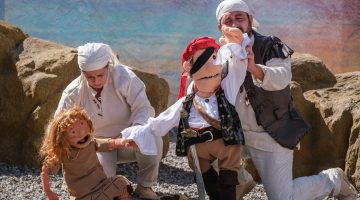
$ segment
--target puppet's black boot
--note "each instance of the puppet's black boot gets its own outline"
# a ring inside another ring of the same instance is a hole
[[[218,183],[219,189],[218,187],[220,198],[222,200],[236,200],[236,185],[239,183],[237,177],[237,172],[230,170],[220,170],[219,174],[219,178]]]
[[[209,197],[210,200],[220,200],[220,198],[217,186],[218,180],[218,175],[216,171],[211,167],[209,170],[202,174],[203,179],[205,187],[206,192]]]

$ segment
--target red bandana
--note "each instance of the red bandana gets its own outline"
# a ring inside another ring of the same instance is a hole
[[[203,37],[199,37],[191,41],[190,42],[183,51],[181,57],[182,64],[193,56],[195,52],[199,50],[209,48],[207,47],[212,47],[217,51],[220,47],[217,43],[216,45],[215,39],[210,37],[202,36]],[[179,93],[178,98],[179,99],[185,95],[187,72],[185,71],[183,71],[181,76]]]

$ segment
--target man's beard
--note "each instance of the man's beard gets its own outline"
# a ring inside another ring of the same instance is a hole
[[[252,35],[252,28],[248,28],[250,29],[246,32],[247,31],[243,31],[245,30],[241,27],[236,27],[241,30],[242,33],[247,33],[249,37]],[[251,25],[250,27],[252,27]]]

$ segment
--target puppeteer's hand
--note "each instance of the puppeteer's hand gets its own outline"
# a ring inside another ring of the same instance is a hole
[[[252,72],[252,68],[254,68],[255,64],[255,59],[254,54],[252,48],[252,47],[253,46],[249,45],[244,49],[246,49],[248,60],[248,69],[251,73]]]
[[[221,30],[223,34],[219,39],[220,44],[223,45],[229,43],[234,43],[241,44],[244,38],[243,35],[242,31],[238,28],[234,27],[222,26]]]
[[[255,58],[253,50],[251,45],[248,45],[246,48],[247,56],[248,60],[248,64],[247,69],[255,78],[261,81],[263,81],[265,75],[261,67],[258,66],[260,65],[255,64]]]

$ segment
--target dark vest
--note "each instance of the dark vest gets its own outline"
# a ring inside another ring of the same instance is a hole
[[[224,140],[225,145],[231,145],[244,144],[244,137],[239,118],[234,106],[228,102],[222,89],[220,89],[216,92],[216,96],[218,105],[220,119],[222,139]],[[176,156],[186,156],[187,154],[188,141],[192,139],[195,136],[190,136],[188,132],[192,130],[189,126],[188,122],[190,110],[193,105],[193,99],[195,95],[194,93],[187,95],[183,103],[180,120],[178,128],[177,140],[176,145]]]
[[[261,126],[281,145],[292,150],[305,134],[310,130],[310,126],[305,121],[299,112],[293,106],[289,85],[283,89],[276,91],[267,91],[254,85],[251,73],[248,71],[244,82],[244,86],[251,105],[254,110],[257,122]],[[255,63],[265,65],[266,62],[273,58],[286,58],[292,54],[293,50],[291,49],[278,38],[271,36],[264,36],[254,31],[254,40],[253,50],[255,57]]]

